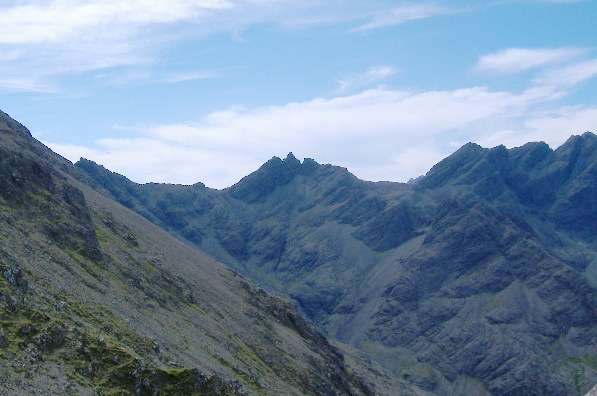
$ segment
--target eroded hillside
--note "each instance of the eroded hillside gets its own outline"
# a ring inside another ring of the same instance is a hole
[[[287,394],[372,394],[369,385],[348,370],[341,352],[329,344],[325,337],[303,319],[289,302],[271,295],[223,265],[180,242],[144,218],[90,188],[88,176],[34,140],[23,126],[0,112],[0,381],[0,393],[13,395],[118,394],[202,395]]]
[[[572,395],[586,393],[597,381],[596,347],[597,317],[596,265],[595,192],[597,185],[596,135],[586,132],[555,150],[540,142],[509,150],[503,147],[488,149],[469,143],[413,184],[362,182],[343,168],[320,164],[308,159],[301,163],[291,153],[284,160],[275,157],[231,188],[219,191],[196,185],[135,184],[85,159],[76,165],[93,178],[95,188],[138,212],[186,242],[192,244],[272,290],[294,299],[311,321],[333,339],[347,343],[370,355],[399,378],[435,394]]]

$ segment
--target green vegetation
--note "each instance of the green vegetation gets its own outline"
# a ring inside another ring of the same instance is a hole
[[[32,375],[38,362],[49,360],[66,366],[69,377],[79,383],[91,387],[100,395],[158,394],[163,395],[235,395],[240,393],[237,384],[228,382],[216,376],[206,376],[196,369],[153,367],[147,365],[159,352],[153,341],[139,336],[108,311],[99,307],[91,307],[75,302],[62,303],[52,308],[46,305],[43,309],[28,301],[25,294],[2,277],[0,281],[0,359],[7,362],[15,362],[9,369],[12,377],[25,370],[30,372],[28,376]],[[27,367],[19,362],[28,362]]]
[[[163,184],[137,185],[91,162],[82,161],[75,165],[104,187],[117,200],[189,244],[193,244],[266,288],[293,299],[311,321],[328,335],[366,353],[400,378],[410,375],[409,384],[441,394],[459,394],[457,385],[504,394],[573,394],[575,387],[583,391],[597,380],[597,365],[589,358],[567,360],[568,368],[560,365],[579,351],[592,357],[597,351],[594,341],[597,267],[594,263],[597,228],[595,161],[597,150],[597,136],[585,132],[554,151],[544,143],[532,143],[510,150],[503,147],[488,149],[469,143],[431,169],[427,175],[410,184],[364,182],[344,169],[307,160],[302,163],[290,154],[285,160],[275,157],[232,187],[222,190]],[[288,328],[295,330],[314,345],[314,338],[284,310],[261,301],[251,289],[242,284],[252,304],[266,310]],[[551,353],[557,339],[564,340],[568,347]],[[260,357],[258,348],[246,343]],[[236,359],[250,361],[249,354]],[[579,373],[575,383],[570,372]]]
[[[594,369],[597,369],[597,356],[593,355],[586,355],[582,356],[575,356],[566,358],[566,361],[575,364],[585,364]]]
[[[223,265],[207,258],[91,188],[94,183],[79,170],[21,131],[0,130],[0,145],[0,394],[23,395],[36,393],[42,388],[47,395],[76,395],[92,392],[99,395],[279,395],[319,394],[321,390],[343,394],[355,384],[358,388],[362,382],[345,371],[342,361],[321,335],[284,304],[261,290],[255,300],[255,290],[239,286],[244,281]],[[185,212],[163,211],[163,216],[174,219],[183,227]],[[201,239],[201,230],[189,225],[186,234]],[[193,203],[210,207],[210,201],[198,200]],[[191,194],[177,203],[185,204],[196,195]],[[165,199],[176,197],[166,193]]]

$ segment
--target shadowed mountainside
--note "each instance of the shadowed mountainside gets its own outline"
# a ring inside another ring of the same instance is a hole
[[[180,242],[142,217],[90,188],[89,176],[33,139],[24,127],[0,111],[0,393],[15,395],[115,394],[159,395],[233,395],[372,394],[370,387],[347,367],[343,355],[303,318],[289,302],[271,295],[223,265]]]
[[[284,160],[275,157],[231,188],[216,191],[199,184],[191,186],[156,184],[138,185],[85,159],[75,165],[94,179],[94,188],[126,205],[189,244],[194,245],[266,287],[294,299],[308,318],[330,337],[366,352],[398,378],[429,392],[439,394],[575,395],[586,393],[597,381],[597,289],[596,199],[597,177],[596,135],[589,133],[572,137],[555,151],[543,143],[532,143],[510,150],[502,146],[488,149],[469,143],[412,184],[361,181],[344,169],[307,159],[301,163],[290,153]]]

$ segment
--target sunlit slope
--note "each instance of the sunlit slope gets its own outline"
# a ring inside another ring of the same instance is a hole
[[[0,335],[0,393],[13,394],[170,394],[174,395],[213,394],[369,394],[367,386],[346,368],[343,356],[318,332],[304,320],[288,302],[270,295],[221,264],[180,242],[144,218],[88,187],[86,175],[33,139],[25,128],[0,113]]]
[[[597,383],[597,349],[592,341],[597,335],[597,295],[596,286],[597,250],[597,138],[591,132],[572,138],[555,150],[540,142],[509,150],[502,146],[488,149],[469,143],[412,184],[362,182],[343,168],[308,160],[300,162],[290,153],[284,160],[276,157],[229,189],[215,191],[198,184],[189,187],[160,184],[137,185],[91,162],[82,160],[76,165],[94,179],[95,188],[129,206],[189,244],[193,244],[268,288],[296,300],[307,317],[331,338],[348,343],[371,356],[401,379],[435,394],[497,394],[510,395],[581,394]]]

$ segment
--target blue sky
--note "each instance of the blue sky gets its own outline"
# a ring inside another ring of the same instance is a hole
[[[457,1],[337,0],[0,0],[0,108],[27,126],[36,138],[72,161],[85,156],[137,182],[203,183],[218,189],[232,185],[273,156],[284,156],[291,151],[298,157],[344,166],[361,179],[403,181],[425,174],[431,166],[471,140],[489,148],[501,144],[512,147],[540,139],[555,148],[573,134],[597,130],[597,1],[516,0]]]

